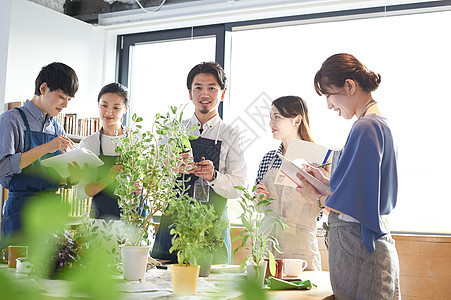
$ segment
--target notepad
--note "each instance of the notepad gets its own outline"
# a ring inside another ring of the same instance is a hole
[[[302,158],[291,161],[284,156],[279,154],[279,156],[282,160],[282,164],[280,168],[280,171],[284,177],[290,180],[297,186],[303,187],[302,183],[296,174],[298,173],[300,174],[323,195],[331,195],[332,193],[329,187],[324,184],[316,178],[310,174],[305,171],[301,168],[302,164],[309,164]]]
[[[319,144],[314,143],[297,139],[292,139],[287,150],[284,157],[290,161],[295,161],[301,159],[306,162],[304,163],[321,165],[322,164],[329,163],[331,160],[333,150]],[[275,184],[291,186],[292,187],[296,187],[296,183],[294,182],[279,170],[274,182]]]
[[[75,160],[80,167],[84,167],[86,165],[89,167],[97,167],[103,165],[103,161],[98,158],[93,152],[83,146],[82,148],[76,149],[63,154],[58,155],[45,159],[41,161],[42,165],[46,167],[51,167],[55,169],[63,179],[64,178],[69,177],[70,173],[69,172],[68,164],[72,164]]]

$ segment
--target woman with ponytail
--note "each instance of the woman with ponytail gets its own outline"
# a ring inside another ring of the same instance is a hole
[[[313,142],[310,131],[308,110],[305,101],[297,96],[284,96],[273,101],[270,116],[270,125],[274,139],[280,140],[281,144],[277,150],[273,150],[264,155],[259,167],[256,180],[257,187],[256,192],[274,199],[270,207],[290,227],[280,232],[273,233],[278,239],[280,248],[285,252],[278,254],[278,258],[300,258],[307,261],[307,270],[321,270],[321,261],[316,234],[317,230],[316,219],[320,213],[320,209],[313,203],[306,200],[292,187],[273,184],[281,164],[281,160],[277,154],[284,155],[292,139],[298,139]]]

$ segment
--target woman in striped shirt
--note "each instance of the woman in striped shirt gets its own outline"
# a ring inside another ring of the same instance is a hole
[[[281,164],[281,160],[277,154],[285,154],[289,144],[292,139],[298,139],[313,142],[310,132],[308,110],[305,101],[301,98],[297,96],[284,96],[273,101],[270,116],[270,125],[274,139],[280,140],[281,143],[278,149],[270,151],[264,156],[260,164],[256,180],[257,187],[256,192],[275,199],[270,206],[278,216],[290,227],[281,232],[274,233],[278,239],[280,246],[284,253],[277,255],[281,258],[300,258],[306,260],[308,264],[307,269],[314,270],[321,270],[321,262],[316,235],[316,219],[320,212],[319,207],[313,203],[307,201],[292,187],[281,185],[275,185],[274,181]]]

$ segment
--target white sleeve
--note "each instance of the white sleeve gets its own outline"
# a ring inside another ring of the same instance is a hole
[[[76,184],[73,188],[75,196],[78,199],[85,199],[90,197],[86,194],[86,193],[85,189],[87,184],[96,181],[97,177],[97,170],[91,170],[88,172],[84,172],[83,177],[78,184]],[[85,138],[80,142],[79,147],[85,147],[94,152],[93,147],[93,146],[86,142],[90,140],[88,140]]]

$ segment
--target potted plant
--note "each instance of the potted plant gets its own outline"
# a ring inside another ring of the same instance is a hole
[[[173,235],[172,240],[172,246],[169,252],[177,251],[177,256],[178,264],[174,264],[171,269],[174,294],[183,295],[193,295],[196,291],[198,277],[200,268],[198,264],[198,258],[202,251],[212,246],[211,232],[216,232],[215,224],[220,224],[219,219],[215,212],[214,207],[201,204],[194,199],[185,194],[170,202],[168,209],[168,213],[172,218],[173,223],[170,228],[170,234]]]
[[[124,272],[124,278],[131,280],[144,279],[146,269],[148,253],[150,249],[147,240],[149,229],[154,225],[152,218],[158,211],[162,212],[167,207],[169,200],[177,197],[177,189],[173,188],[179,184],[177,179],[180,175],[176,171],[181,160],[180,154],[190,150],[189,133],[194,129],[188,129],[182,122],[183,109],[175,107],[170,107],[170,111],[165,115],[157,114],[150,131],[143,131],[140,123],[143,119],[135,114],[132,117],[133,124],[127,134],[121,137],[116,148],[118,155],[118,164],[123,165],[123,170],[117,174],[117,187],[115,192],[120,198],[118,207],[122,208],[121,219],[124,224],[128,244],[121,247]],[[129,264],[133,270],[140,270],[137,275],[131,275],[128,271]],[[129,254],[140,258],[143,262],[136,263],[134,258],[129,258]],[[138,184],[141,189],[136,189]]]
[[[226,230],[228,227],[228,223],[225,219],[218,215],[214,220],[211,221],[211,228],[207,229],[204,236],[205,240],[204,246],[199,249],[198,256],[198,262],[200,267],[199,277],[207,277],[209,276],[214,253],[220,247],[224,246],[223,230]]]
[[[266,270],[266,265],[265,258],[269,259],[270,272],[274,275],[276,272],[276,264],[274,256],[270,249],[270,244],[277,252],[282,253],[277,238],[270,234],[278,227],[282,229],[289,227],[281,221],[278,217],[270,213],[274,211],[268,207],[274,199],[270,198],[265,198],[264,195],[259,195],[255,193],[256,185],[250,191],[246,188],[237,185],[236,188],[242,191],[239,202],[243,211],[240,217],[242,223],[245,228],[240,235],[234,238],[234,241],[241,240],[241,242],[234,251],[234,254],[241,248],[246,246],[246,241],[250,242],[250,254],[245,258],[241,264],[242,269],[247,263],[247,274],[249,279],[257,281],[260,286],[263,286],[264,278]]]

